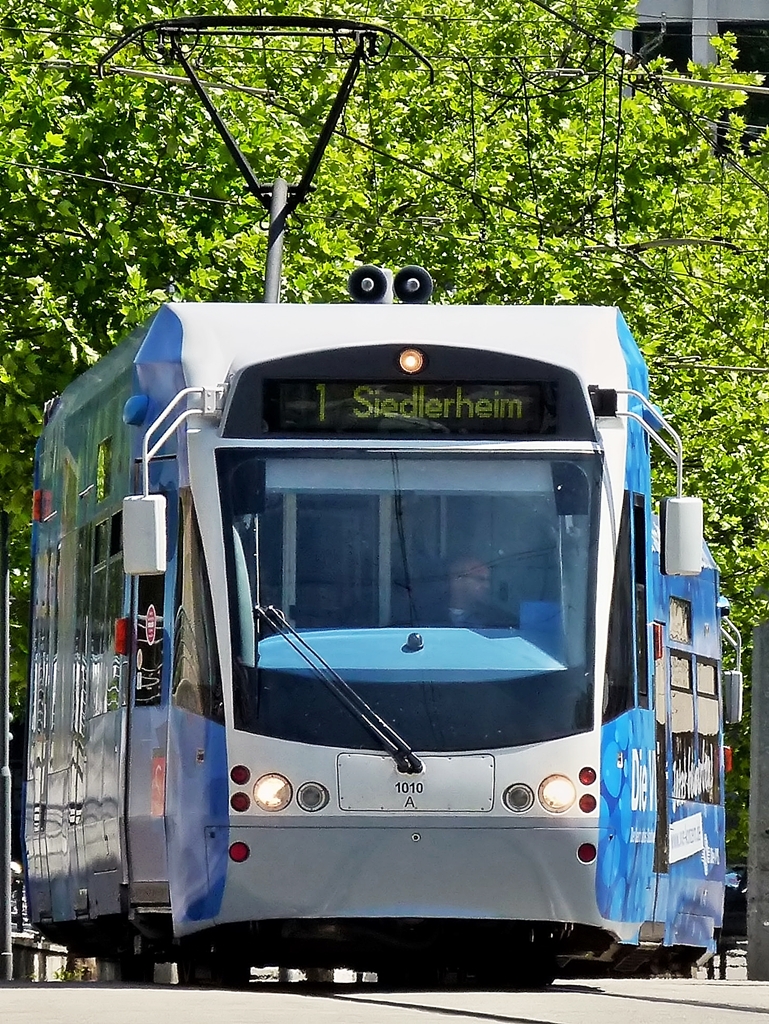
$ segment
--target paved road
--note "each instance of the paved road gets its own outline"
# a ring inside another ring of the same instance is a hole
[[[618,1024],[747,1024],[754,1021],[769,1024],[769,983],[653,980],[643,981],[564,983],[539,993],[448,990],[426,992],[384,991],[374,985],[356,986],[339,985],[323,990],[300,986],[253,985],[249,991],[231,992],[163,987],[134,987],[87,984],[0,984],[0,1024]]]

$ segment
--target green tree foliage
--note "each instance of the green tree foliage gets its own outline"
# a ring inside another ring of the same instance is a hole
[[[769,171],[765,138],[745,144],[742,94],[663,84],[655,76],[665,62],[635,69],[612,50],[613,33],[633,23],[630,0],[583,3],[550,0],[558,18],[537,0],[495,0],[490,5],[456,0],[383,0],[375,18],[400,33],[433,62],[435,82],[403,47],[382,48],[366,66],[317,176],[313,196],[294,216],[286,243],[284,299],[297,302],[340,301],[355,262],[422,263],[436,276],[438,302],[611,304],[621,306],[650,363],[653,395],[684,434],[688,491],[706,498],[708,532],[742,631],[766,616],[769,531],[764,445],[769,416],[769,379],[761,372],[767,341],[769,230]],[[27,595],[26,558],[33,450],[45,401],[162,303],[170,292],[189,300],[259,300],[266,246],[264,209],[247,191],[188,85],[125,74],[180,75],[155,46],[131,47],[118,55],[102,80],[94,73],[97,60],[128,27],[187,11],[136,0],[23,0],[0,18],[0,241],[0,497],[14,518],[14,678],[21,701]],[[221,39],[191,47],[190,54],[205,81],[262,89],[262,94],[216,90],[218,103],[262,181],[280,174],[296,182],[347,64],[346,47],[311,41]],[[373,18],[369,3],[269,0],[260,13]],[[718,68],[694,69],[698,76],[736,80],[734,45],[725,40]],[[244,0],[203,0],[194,13],[256,13]],[[739,804],[748,789],[745,729],[735,732]],[[745,853],[744,813],[733,832],[733,852]],[[727,122],[716,153],[714,122]],[[660,492],[671,483],[661,467]]]

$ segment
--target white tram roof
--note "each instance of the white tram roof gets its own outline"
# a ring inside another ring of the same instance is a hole
[[[463,305],[353,304],[287,304],[169,303],[165,308],[179,320],[182,330],[181,360],[186,383],[190,386],[212,386],[222,382],[245,366],[283,357],[383,342],[416,346],[429,344],[480,349],[531,358],[569,368],[586,382],[609,388],[627,388],[629,375],[636,377],[644,362],[619,310],[614,307]]]

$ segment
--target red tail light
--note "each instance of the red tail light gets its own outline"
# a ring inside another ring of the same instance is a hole
[[[232,860],[237,863],[241,863],[247,860],[250,855],[250,848],[243,842],[233,842],[229,849],[229,855]]]
[[[126,655],[129,653],[129,640],[130,634],[129,630],[130,622],[129,617],[119,618],[115,621],[115,654]]]
[[[243,765],[236,765],[232,767],[230,774],[231,779],[236,785],[241,786],[245,785],[249,782],[251,775],[249,768]]]
[[[579,773],[579,780],[581,784],[587,786],[591,785],[596,781],[597,775],[595,769],[591,767],[583,767]]]
[[[653,642],[654,660],[659,660],[663,657],[664,649],[664,627],[662,623],[654,622],[653,625]]]
[[[39,522],[42,518],[42,491],[38,489],[33,492],[32,515],[33,522]]]
[[[724,758],[724,770],[727,774],[733,770],[733,752],[731,746],[724,746],[723,750]]]
[[[595,810],[597,804],[596,799],[592,794],[584,794],[579,801],[580,810],[586,813],[589,813]]]
[[[231,807],[238,812],[246,812],[250,806],[250,798],[247,793],[237,792],[231,798]]]
[[[579,846],[577,853],[578,859],[583,863],[587,864],[592,862],[595,860],[597,853],[596,847],[590,843],[584,843]]]

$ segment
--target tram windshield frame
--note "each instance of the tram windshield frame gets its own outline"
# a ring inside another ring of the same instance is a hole
[[[323,685],[310,663],[255,610],[276,607],[311,648],[418,751],[499,749],[588,731],[594,723],[594,606],[602,458],[597,452],[500,450],[479,452],[322,448],[312,449],[226,448],[217,453],[228,581],[236,728],[277,738],[331,747],[376,750],[376,741]]]

